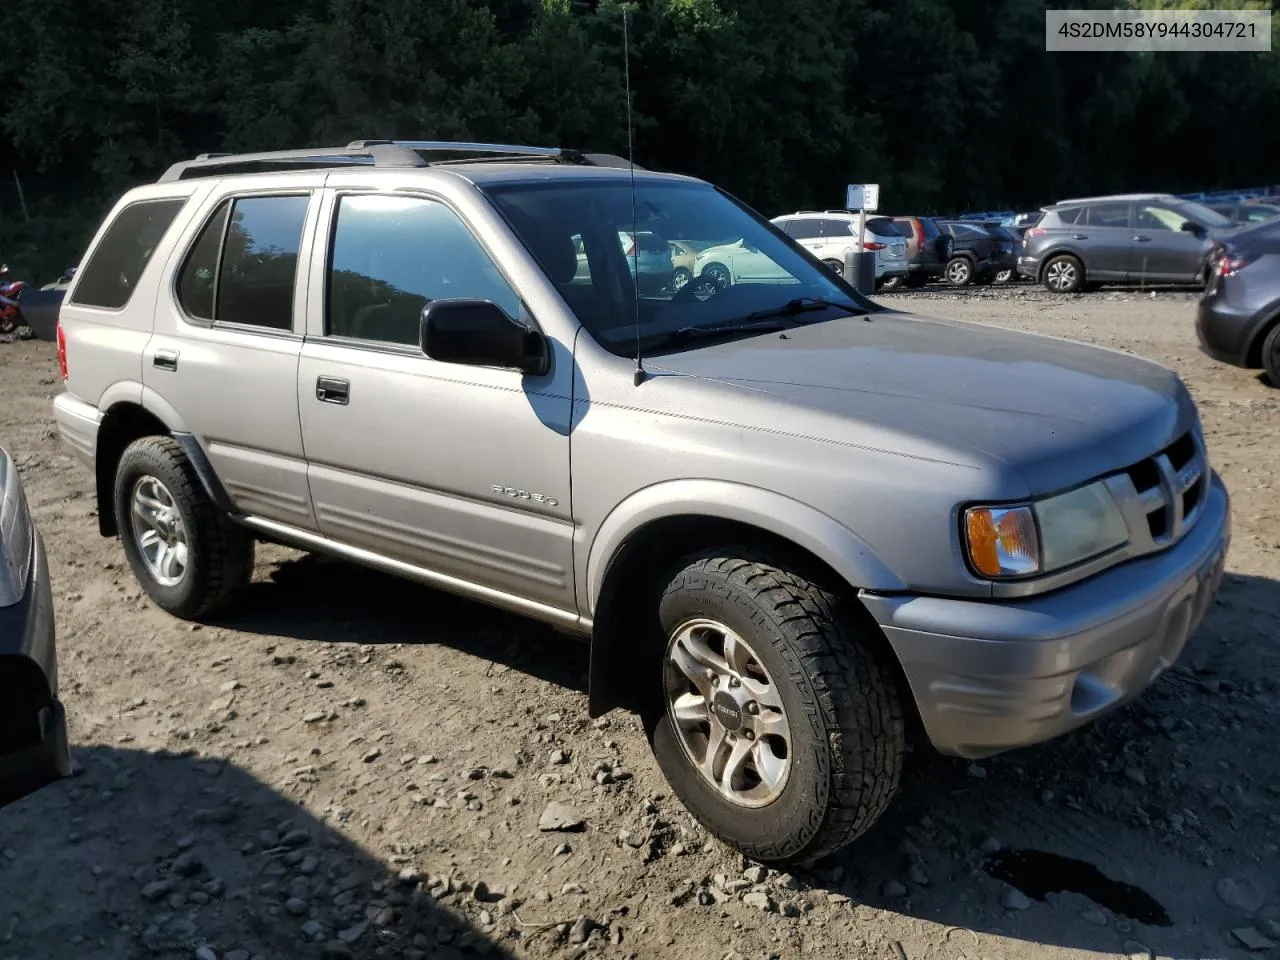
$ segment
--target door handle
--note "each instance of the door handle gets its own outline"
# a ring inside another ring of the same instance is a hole
[[[1087,235],[1077,234],[1070,235],[1070,239],[1075,240],[1084,240],[1088,239]]]
[[[158,349],[153,357],[153,365],[155,368],[167,371],[176,371],[179,357],[179,351],[171,349]]]
[[[1149,242],[1151,238],[1148,236],[1142,235],[1138,235],[1131,238],[1136,242]]]
[[[316,382],[316,396],[319,401],[330,403],[345,405],[349,403],[349,396],[350,386],[348,380],[326,376],[319,376]]]

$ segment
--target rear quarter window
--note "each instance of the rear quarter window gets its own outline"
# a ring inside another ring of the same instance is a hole
[[[110,225],[84,266],[69,303],[111,309],[122,309],[129,301],[153,253],[177,215],[187,201],[186,197],[137,201],[124,207]]]

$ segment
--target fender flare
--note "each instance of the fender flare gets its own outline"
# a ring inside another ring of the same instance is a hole
[[[651,522],[677,516],[699,516],[745,523],[786,539],[821,559],[853,587],[888,592],[906,589],[906,584],[877,557],[868,544],[845,526],[817,509],[780,494],[751,485],[715,480],[669,480],[643,488],[617,504],[601,524],[591,542],[586,565],[586,607],[593,615],[614,558],[628,539]]]

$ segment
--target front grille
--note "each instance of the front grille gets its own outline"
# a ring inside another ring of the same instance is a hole
[[[1181,538],[1197,519],[1206,494],[1208,479],[1203,451],[1193,432],[1188,431],[1172,444],[1152,457],[1128,467],[1123,473],[1131,483],[1136,497],[1136,510],[1129,515],[1144,518],[1150,543],[1142,545],[1148,550],[1163,548]],[[1142,531],[1132,530],[1132,534],[1140,537]]]

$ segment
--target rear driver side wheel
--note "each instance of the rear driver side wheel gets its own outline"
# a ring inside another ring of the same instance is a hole
[[[688,557],[662,593],[657,614],[666,643],[662,664],[661,701],[646,719],[656,760],[683,804],[708,830],[749,857],[771,865],[808,864],[839,849],[867,830],[884,812],[897,789],[904,751],[905,723],[892,669],[869,632],[878,629],[859,607],[788,570],[779,560],[742,546],[713,549]]]
[[[951,259],[945,269],[944,275],[947,282],[954,286],[965,286],[972,282],[974,274],[973,267],[969,259],[960,255]]]
[[[1074,293],[1081,288],[1084,277],[1083,266],[1077,258],[1071,255],[1063,254],[1051,258],[1045,266],[1043,274],[1043,283],[1049,291],[1057,293]]]

